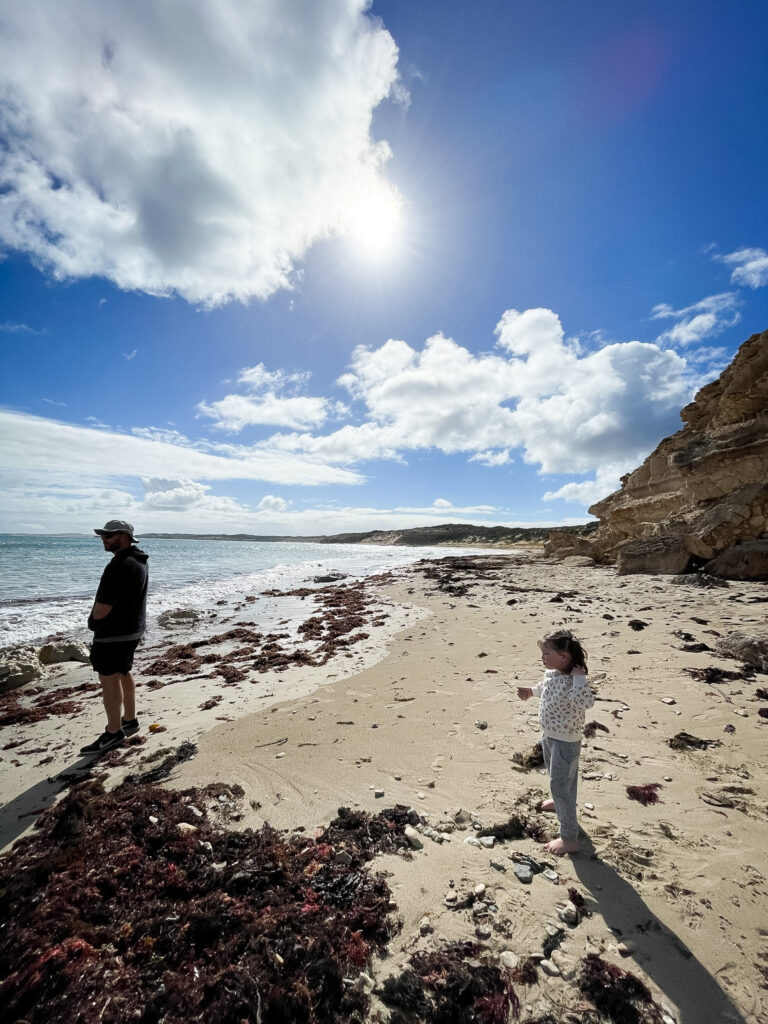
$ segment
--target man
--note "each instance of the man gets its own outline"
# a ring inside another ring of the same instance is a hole
[[[125,521],[113,520],[93,532],[102,539],[104,550],[114,556],[103,572],[87,626],[95,633],[90,654],[91,665],[98,672],[107,719],[106,730],[95,742],[81,748],[81,754],[99,754],[118,746],[139,729],[135,705],[135,686],[131,671],[134,653],[145,629],[148,579],[147,555],[136,546],[133,526]]]

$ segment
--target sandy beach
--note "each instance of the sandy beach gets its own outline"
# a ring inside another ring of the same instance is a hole
[[[766,585],[734,582],[713,588],[679,585],[667,576],[618,576],[613,567],[570,565],[545,559],[536,549],[427,562],[369,579],[357,592],[355,613],[364,624],[338,636],[360,640],[331,646],[321,624],[306,629],[304,649],[317,655],[324,635],[329,658],[322,666],[284,658],[268,663],[245,632],[169,658],[167,649],[199,639],[194,626],[170,632],[166,643],[142,650],[137,661],[139,735],[93,767],[111,789],[163,751],[192,740],[197,753],[174,769],[165,785],[180,790],[216,783],[243,788],[230,829],[271,827],[313,835],[346,807],[376,815],[385,807],[412,807],[444,839],[429,839],[409,858],[389,853],[375,858],[369,869],[384,872],[403,925],[389,943],[389,956],[369,965],[375,984],[370,1019],[388,1020],[389,1009],[379,1000],[381,980],[404,970],[415,951],[440,949],[447,942],[478,940],[478,926],[488,927],[480,946],[509,966],[541,952],[543,939],[563,928],[563,936],[532,984],[516,986],[524,1021],[588,1010],[574,981],[584,957],[592,953],[644,979],[666,1018],[686,1024],[758,1023],[768,1016],[768,757],[765,739],[768,677],[714,651],[717,638],[736,631],[752,634],[766,631]],[[596,701],[580,762],[579,805],[582,851],[573,857],[551,858],[533,837],[481,844],[476,837],[517,815],[554,837],[557,820],[536,810],[548,790],[542,770],[515,762],[538,741],[536,701],[521,702],[515,690],[542,677],[536,640],[557,625],[572,628],[585,643]],[[5,848],[26,832],[88,762],[76,753],[102,726],[101,700],[90,667],[68,663],[51,667],[45,680],[13,694],[19,708],[55,706],[66,709],[33,722],[8,722],[0,733],[0,837]],[[247,605],[223,611],[209,637],[247,628]],[[557,874],[536,873],[526,885],[513,872],[522,854]],[[307,617],[326,621],[334,602],[307,594]],[[562,922],[570,888],[584,899],[577,921]],[[658,801],[646,804],[630,798],[626,787],[650,785]],[[483,885],[484,910],[463,899]],[[354,580],[325,588],[326,595],[355,589]],[[202,666],[182,661],[216,651]]]

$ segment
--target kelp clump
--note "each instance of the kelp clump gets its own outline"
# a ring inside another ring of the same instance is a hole
[[[388,1024],[507,1024],[510,1015],[517,1020],[520,1012],[520,1002],[514,990],[509,972],[491,961],[477,959],[481,947],[471,942],[458,942],[433,952],[420,951],[411,956],[408,969],[384,981],[379,994],[382,1000],[391,1010]]]
[[[337,861],[333,845],[296,835],[286,836],[265,825],[257,831],[230,832],[209,821],[207,806],[219,804],[221,786],[180,792],[145,784],[121,786],[107,794],[99,781],[79,785],[40,818],[38,832],[20,840],[0,861],[0,992],[5,1020],[52,1024],[122,1024],[127,1020],[184,1024],[192,1020],[222,1024],[295,1022],[301,1024],[365,1021],[370,997],[357,979],[375,951],[382,948],[398,927],[389,915],[389,890],[384,879]],[[360,862],[366,857],[349,833],[348,845]]]
[[[590,999],[599,1012],[603,1014],[616,1024],[662,1024],[662,1012],[647,986],[633,974],[603,960],[597,954],[588,954],[584,961],[578,984],[582,993]]]

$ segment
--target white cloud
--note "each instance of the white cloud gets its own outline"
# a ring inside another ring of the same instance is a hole
[[[73,477],[89,480],[113,477],[155,477],[167,479],[214,480],[259,480],[288,485],[352,484],[361,482],[362,478],[352,470],[328,466],[311,456],[287,454],[283,451],[272,451],[262,447],[204,445],[205,450],[172,441],[119,433],[109,428],[95,429],[0,409],[0,443],[3,449],[3,466],[6,471],[41,474],[52,480]]]
[[[579,482],[572,481],[553,491],[546,492],[543,496],[543,501],[562,500],[588,506],[608,495],[619,488],[622,475],[636,468],[636,464],[629,459],[619,464],[608,464],[599,468],[593,479]]]
[[[678,410],[689,401],[695,385],[683,357],[649,342],[613,343],[584,355],[565,337],[558,317],[550,310],[506,311],[496,327],[500,354],[475,355],[442,334],[429,338],[420,352],[403,341],[390,340],[378,349],[357,348],[352,356],[351,370],[338,380],[363,407],[364,422],[325,435],[289,434],[270,438],[271,445],[295,452],[304,451],[328,461],[343,463],[384,458],[403,458],[410,451],[434,449],[447,454],[462,453],[487,465],[505,465],[512,449],[521,448],[525,462],[537,464],[544,473],[588,472],[606,463],[641,460],[664,435],[678,428]]]
[[[262,363],[254,367],[244,369],[239,373],[238,382],[246,386],[250,394],[230,394],[219,400],[208,403],[200,402],[197,407],[198,414],[213,420],[213,425],[216,429],[237,432],[248,426],[267,425],[280,426],[300,430],[321,426],[331,414],[338,414],[339,408],[323,398],[282,393],[295,391],[309,382],[310,374],[305,372],[289,374],[282,371],[268,371]]]
[[[102,275],[121,287],[161,295],[177,293],[191,302],[208,305],[269,295],[292,284],[295,265],[315,242],[346,232],[354,204],[394,194],[382,176],[391,150],[370,137],[372,112],[387,96],[406,99],[397,76],[397,48],[388,31],[368,12],[369,0],[197,0],[189,5],[158,0],[127,4],[114,0],[72,0],[65,4],[31,0],[4,6],[0,53],[0,131],[5,139],[0,155],[0,237],[7,246],[26,252],[58,280]]]
[[[288,509],[289,503],[284,499],[278,496],[269,495],[265,495],[261,500],[257,506],[257,510],[279,513],[284,512]]]
[[[678,323],[665,331],[656,339],[659,344],[668,343],[686,346],[697,343],[705,338],[716,336],[741,321],[741,315],[735,308],[739,302],[738,292],[727,292],[707,297],[690,306],[677,310],[665,303],[655,306],[652,312],[652,319],[678,319]]]
[[[432,505],[436,508],[451,508],[452,506],[451,502],[445,499],[441,498],[436,498]]]
[[[124,358],[128,361],[134,359],[137,354],[138,349],[134,349],[129,353],[123,353]]]
[[[719,261],[727,265],[734,266],[730,279],[733,284],[743,285],[755,289],[768,284],[768,252],[760,248],[742,248],[726,255],[714,257]]]
[[[0,332],[4,333],[19,334],[28,334],[40,336],[47,334],[47,329],[37,330],[24,323],[19,323],[11,321],[6,321],[0,324]]]

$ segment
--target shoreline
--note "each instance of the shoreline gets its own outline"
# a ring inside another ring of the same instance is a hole
[[[572,1007],[568,971],[591,950],[640,976],[682,1024],[711,1019],[757,1024],[768,1008],[765,985],[768,950],[765,933],[768,764],[758,691],[768,686],[765,674],[709,682],[686,673],[716,668],[738,673],[739,662],[715,654],[716,634],[765,630],[766,585],[737,583],[714,590],[675,585],[666,577],[618,577],[612,567],[574,567],[536,557],[493,553],[412,565],[365,584],[392,616],[379,630],[385,655],[366,661],[359,645],[326,664],[266,674],[248,689],[259,706],[218,682],[223,699],[204,712],[195,706],[197,754],[176,768],[168,785],[177,790],[215,782],[244,789],[237,828],[313,829],[327,823],[342,805],[375,814],[384,806],[411,805],[436,828],[452,829],[448,842],[427,841],[410,862],[389,854],[375,859],[373,869],[392,871],[389,883],[404,924],[377,972],[401,971],[412,951],[476,937],[472,913],[445,905],[450,880],[460,894],[484,883],[498,908],[487,950],[521,955],[537,948],[547,926],[559,926],[556,910],[569,886],[584,894],[590,911],[557,950],[562,969],[519,992],[533,1014]],[[579,805],[585,852],[555,863],[560,885],[536,877],[530,886],[516,881],[509,858],[512,852],[542,858],[540,846],[529,838],[480,849],[463,841],[474,834],[469,823],[457,828],[454,818],[460,806],[488,826],[501,823],[519,806],[531,807],[546,791],[546,779],[535,769],[523,772],[511,759],[537,740],[535,705],[516,700],[514,688],[540,679],[536,638],[566,622],[585,641],[597,704],[588,714],[601,726],[582,748]],[[181,678],[155,691],[138,690],[143,740],[124,765],[102,766],[113,786],[146,755],[189,737],[193,719],[182,716],[180,696],[199,705],[204,695]],[[37,723],[49,726],[52,744],[76,722],[87,740],[101,705],[95,690],[83,714]],[[165,708],[167,733],[148,737],[143,701],[153,697]],[[627,798],[626,786],[659,783],[659,803],[646,806]],[[720,744],[707,750],[669,748],[669,739],[682,732]],[[392,610],[408,603],[414,615],[399,621]],[[0,770],[4,798],[17,802]]]

